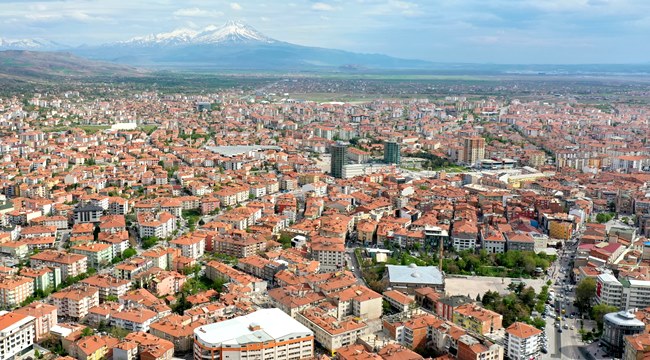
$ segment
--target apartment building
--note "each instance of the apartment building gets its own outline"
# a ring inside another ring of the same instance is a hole
[[[179,353],[183,353],[191,351],[193,347],[194,338],[193,337],[195,328],[205,325],[209,322],[205,319],[198,319],[194,320],[189,316],[183,316],[176,314],[172,314],[150,325],[150,333],[156,336],[169,341],[174,344],[175,351]]]
[[[610,273],[605,273],[597,275],[596,300],[599,303],[614,306],[621,309],[644,308],[650,306],[650,281],[621,278],[620,280]]]
[[[310,287],[294,286],[288,286],[284,287],[280,287],[269,290],[268,294],[271,299],[273,306],[282,310],[293,318],[295,318],[298,313],[310,307],[318,304],[326,300],[326,297],[319,292],[314,292]]]
[[[198,327],[194,331],[194,360],[213,360],[230,358],[234,359],[253,358],[269,360],[282,360],[311,358],[313,354],[314,340],[314,333],[303,325],[278,309],[260,309],[250,314],[219,322]]]
[[[457,360],[504,360],[504,349],[502,346],[486,341],[481,341],[469,335],[462,335],[458,341]]]
[[[362,285],[357,285],[341,291],[330,293],[328,296],[337,307],[337,314],[339,321],[348,316],[352,316],[366,320],[372,320],[379,319],[382,314],[382,296],[378,293]]]
[[[159,314],[148,309],[142,308],[128,308],[121,311],[110,313],[109,324],[116,327],[125,329],[132,332],[142,331],[143,332],[148,332],[151,324],[159,319]]]
[[[0,307],[10,309],[17,307],[30,296],[34,295],[34,283],[32,278],[16,275],[0,276]]]
[[[34,317],[34,323],[35,327],[34,336],[34,341],[39,342],[49,336],[51,328],[57,325],[57,308],[52,305],[36,301],[26,306],[17,309],[13,311],[15,313]]]
[[[125,279],[119,279],[109,274],[98,274],[80,281],[82,282],[80,283],[97,288],[99,291],[99,298],[101,302],[107,301],[108,298],[118,298],[126,294],[130,290],[131,282]]]
[[[624,350],[623,354],[622,359],[627,360],[639,360],[646,359],[650,357],[650,334],[645,333],[643,334],[630,335],[624,337]]]
[[[236,284],[249,287],[255,292],[265,291],[267,288],[267,282],[242,272],[229,266],[217,261],[210,261],[206,266],[205,272],[207,277],[212,280],[216,280],[219,279]]]
[[[117,265],[113,269],[113,275],[119,279],[131,280],[137,275],[153,267],[153,260],[139,256],[128,259]]]
[[[142,360],[172,360],[174,352],[174,345],[170,342],[148,333],[140,332],[134,332],[127,335],[122,342],[115,347],[113,353],[113,360],[137,360],[138,358]]]
[[[182,255],[193,259],[197,259],[204,255],[205,247],[206,237],[199,234],[189,234],[171,241],[170,244],[172,247],[180,250]]]
[[[99,304],[99,290],[93,287],[82,285],[84,286],[69,287],[52,294],[50,299],[52,304],[58,309],[58,315],[62,317],[67,317],[79,321],[83,319],[88,315],[89,309]]]
[[[102,243],[88,243],[84,244],[80,244],[72,247],[70,252],[86,256],[88,260],[88,266],[97,269],[110,265],[113,258],[113,249],[110,244]]]
[[[130,245],[129,240],[129,232],[125,230],[113,233],[109,232],[101,232],[98,236],[98,241],[104,243],[110,244],[112,248],[112,258],[117,257],[121,255],[124,251],[128,249]]]
[[[267,241],[264,239],[252,236],[241,236],[219,235],[213,237],[213,250],[232,256],[239,258],[242,258],[254,255],[262,251],[266,250]]]
[[[31,349],[34,343],[35,333],[34,317],[14,312],[0,311],[0,359],[13,359],[15,356],[23,354]]]
[[[69,350],[70,356],[79,360],[99,360],[107,358],[107,356],[118,343],[120,340],[109,335],[93,335],[91,336],[83,337],[70,345]]]
[[[61,269],[61,277],[64,282],[69,277],[75,277],[86,272],[88,260],[87,256],[79,254],[69,253],[61,251],[52,250],[48,250],[32,255],[30,258],[30,263],[31,267],[38,267],[43,266],[59,268]]]
[[[39,290],[44,292],[49,291],[55,288],[61,284],[61,272],[60,268],[55,268],[45,267],[35,268],[25,267],[20,270],[20,275],[32,279],[34,286],[34,290],[35,292]]]
[[[540,356],[541,340],[542,331],[530,325],[520,322],[515,322],[506,329],[505,353],[508,358],[512,360],[523,360],[536,359]]]
[[[312,259],[319,261],[321,265],[321,271],[326,272],[331,272],[339,270],[345,266],[345,248],[344,239],[336,238],[330,238],[317,236],[317,237],[312,238],[310,243]]]
[[[391,290],[383,292],[383,299],[388,302],[391,306],[399,312],[407,312],[411,307],[411,305],[415,303],[414,299],[409,297],[405,294],[399,291],[395,290]]]
[[[503,328],[502,323],[503,316],[500,314],[473,304],[465,304],[457,307],[453,312],[453,322],[458,325],[472,332],[483,335],[490,333]]]
[[[339,320],[321,307],[314,307],[307,309],[296,315],[296,320],[312,331],[317,342],[326,349],[332,353],[341,347],[350,345],[355,343],[359,337],[367,334],[368,330],[367,324],[358,318],[350,318],[343,320]]]
[[[168,270],[173,268],[174,259],[178,256],[180,252],[178,249],[174,249],[165,247],[156,247],[141,253],[141,256],[147,259],[152,261],[153,266],[159,268]]]
[[[140,238],[151,237],[166,238],[173,235],[172,234],[176,228],[176,217],[167,212],[162,212],[157,214],[146,212],[137,213],[138,230]]]

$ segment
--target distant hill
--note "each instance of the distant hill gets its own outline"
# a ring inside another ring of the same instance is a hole
[[[126,77],[139,76],[146,76],[146,72],[129,66],[85,59],[68,53],[61,52],[28,51],[22,50],[0,51],[0,78],[22,81],[44,81],[64,77],[72,78],[79,77],[107,77],[122,76]]]

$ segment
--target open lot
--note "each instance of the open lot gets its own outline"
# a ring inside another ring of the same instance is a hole
[[[466,276],[468,277],[447,277],[445,280],[445,290],[448,295],[469,295],[474,300],[479,293],[482,296],[486,291],[497,291],[501,294],[505,294],[509,293],[508,286],[515,279],[495,277]],[[523,279],[523,281],[528,286],[532,286],[538,293],[544,285],[546,280],[542,279]]]

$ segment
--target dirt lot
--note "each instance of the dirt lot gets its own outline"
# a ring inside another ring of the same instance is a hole
[[[465,278],[455,277],[447,277],[445,280],[445,290],[448,295],[468,295],[472,298],[475,299],[478,294],[482,295],[489,290],[492,291],[497,291],[502,294],[506,294],[510,291],[507,288],[510,282],[514,279],[497,277],[487,277],[469,276]],[[542,279],[523,279],[527,286],[532,286],[536,292],[539,292],[546,281]]]

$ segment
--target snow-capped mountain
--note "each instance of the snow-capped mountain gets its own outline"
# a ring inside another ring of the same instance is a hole
[[[41,39],[9,39],[0,37],[0,50],[49,50],[60,49],[64,47],[63,45],[47,40]]]
[[[201,30],[183,29],[133,38],[129,40],[98,46],[85,46],[67,50],[75,54],[92,59],[109,61],[144,67],[197,69],[260,70],[282,70],[293,71],[327,69],[412,69],[429,67],[430,63],[424,61],[399,59],[377,54],[362,54],[330,49],[302,46],[269,38],[248,25],[237,21],[230,21],[221,26],[209,26]]]
[[[142,37],[136,37],[126,41],[117,43],[121,45],[140,46],[175,45],[200,45],[230,43],[247,43],[251,42],[272,43],[276,41],[269,38],[250,26],[244,23],[236,21],[230,21],[219,27],[212,25],[198,31],[190,29],[179,29],[165,33],[153,34]]]

